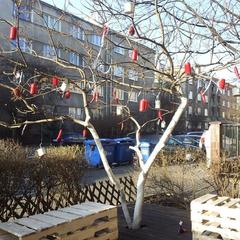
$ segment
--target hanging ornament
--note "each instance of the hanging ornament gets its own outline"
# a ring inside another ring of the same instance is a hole
[[[122,115],[123,110],[123,106],[117,106],[116,111],[116,115]]]
[[[202,103],[205,104],[206,102],[206,98],[205,94],[203,90],[200,91],[200,92]]]
[[[53,87],[57,87],[59,82],[59,78],[57,77],[52,77],[52,85]]]
[[[192,72],[191,67],[191,66],[189,62],[185,64],[184,67],[185,70],[185,74],[190,75],[191,75],[191,70]]]
[[[236,76],[240,81],[240,75],[237,67],[235,66],[234,67],[234,71]]]
[[[166,128],[166,122],[163,120],[161,123],[161,128],[164,128],[162,129]]]
[[[149,105],[149,101],[146,99],[141,99],[139,105],[139,110],[140,112],[144,112],[148,109]]]
[[[86,138],[88,134],[88,132],[86,128],[84,128],[82,133],[83,137],[85,137]]]
[[[135,33],[135,29],[133,25],[131,25],[128,30],[128,34],[131,36],[133,36]]]
[[[102,35],[105,36],[107,35],[109,31],[109,27],[106,25],[104,25]]]
[[[17,34],[17,27],[16,26],[12,26],[10,29],[9,39],[12,40],[16,40]]]
[[[162,111],[158,110],[160,111],[157,111],[157,116],[160,120],[164,120],[163,119]]]
[[[68,87],[68,84],[64,82],[63,82],[60,88],[61,91],[64,92],[65,92]]]
[[[64,94],[65,98],[68,99],[70,98],[71,94],[71,93],[68,89]]]
[[[58,142],[60,142],[62,138],[63,130],[62,128],[61,128],[58,133],[56,140]]]
[[[41,157],[46,154],[46,149],[45,148],[41,146],[41,143],[40,146],[36,151],[39,157]]]
[[[126,2],[124,5],[124,13],[127,14],[133,14],[135,6],[136,5],[132,2]]]
[[[96,102],[98,102],[99,96],[99,92],[96,90],[94,90],[91,101],[89,102],[91,103],[95,101]]]
[[[225,79],[222,79],[218,81],[218,87],[223,90],[224,88],[225,90]]]
[[[33,95],[37,94],[38,89],[37,88],[37,84],[35,83],[31,83],[30,88],[30,94]]]
[[[12,92],[14,96],[18,98],[21,97],[21,91],[20,87],[17,87],[13,89]]]
[[[132,61],[136,62],[138,58],[138,52],[137,48],[134,48],[132,52]]]

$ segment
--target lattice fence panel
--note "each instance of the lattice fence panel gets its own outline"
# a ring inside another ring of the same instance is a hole
[[[20,218],[28,216],[45,212],[51,210],[55,210],[59,208],[63,208],[68,206],[87,201],[91,201],[103,203],[105,204],[116,205],[120,204],[120,193],[112,183],[108,180],[104,181],[101,181],[88,185],[77,188],[69,189],[69,191],[62,191],[66,188],[61,185],[56,186],[56,187],[49,190],[42,190],[41,192],[31,193],[26,192],[20,195],[16,196],[12,196],[8,198],[0,195],[0,221],[7,221],[12,218]],[[120,182],[124,188],[124,190],[126,193],[126,200],[130,202],[135,200],[136,190],[132,177],[128,176],[120,178]]]

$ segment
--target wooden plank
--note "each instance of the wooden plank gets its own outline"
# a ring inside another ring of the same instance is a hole
[[[45,215],[52,216],[58,218],[65,219],[66,221],[70,221],[75,220],[79,218],[79,215],[74,214],[60,211],[52,211],[44,213]]]
[[[104,210],[102,209],[106,210],[111,209],[116,207],[117,206],[109,205],[105,205],[100,203],[92,202],[85,202],[80,205],[85,206],[86,206],[92,209],[100,210]]]
[[[67,221],[66,220],[61,218],[59,218],[52,216],[44,214],[37,214],[39,215],[35,215],[28,217],[32,219],[33,219],[47,223],[51,223],[55,226],[63,223]]]
[[[198,198],[191,201],[191,205],[192,203],[194,206],[195,203],[199,204],[200,202],[200,204],[204,203],[210,199],[218,198],[217,197],[217,195],[211,194],[207,194],[205,195],[204,195]]]
[[[59,211],[66,213],[74,214],[80,216],[78,217],[83,217],[88,215],[91,214],[92,214],[92,212],[84,210],[78,209],[80,208],[76,208],[66,207],[68,208],[59,209]]]
[[[60,236],[62,240],[82,240],[86,239],[93,238],[97,232],[107,229],[103,233],[103,235],[107,235],[109,231],[110,232],[111,232],[117,229],[118,225],[117,224],[117,218],[114,218],[107,222],[103,222],[93,226],[90,226],[85,229],[73,232],[71,235],[64,236]],[[98,239],[98,237],[97,237],[94,239]]]
[[[41,230],[49,228],[53,226],[55,226],[50,223],[45,223],[41,221],[35,219],[29,218],[20,218],[22,219],[18,219],[14,221],[15,223],[20,224],[29,228],[31,228],[37,231],[41,231]]]
[[[116,217],[117,215],[117,210],[118,209],[114,208],[107,211],[103,211],[95,215],[95,214],[90,215],[83,218],[79,218],[79,215],[74,215],[78,217],[77,218],[65,223],[36,233],[34,235],[24,236],[26,237],[22,240],[35,240],[57,232],[59,235],[63,235],[68,233],[69,232],[74,232],[82,228],[85,228],[92,225],[95,221],[97,219],[107,216],[111,219],[111,217]],[[52,211],[47,213],[49,214],[52,212],[56,212],[57,211]],[[65,214],[67,214],[68,213],[63,213]]]
[[[16,236],[20,237],[30,234],[37,232],[34,229],[30,228],[17,224],[13,222],[7,222],[3,223],[0,223],[0,229]]]
[[[208,225],[203,225],[200,223],[193,223],[192,226],[192,231],[198,232],[202,232],[207,231],[218,233],[224,238],[228,238],[236,240],[240,240],[240,236],[239,232],[233,231],[232,231],[229,229],[223,229],[218,227],[219,225],[218,226],[214,226],[214,224]]]
[[[218,198],[214,200],[215,199],[211,199],[209,200],[205,203],[202,205],[210,204],[216,206],[218,206],[221,202],[221,204],[226,201],[228,200],[229,202],[230,198],[228,197],[218,197]]]

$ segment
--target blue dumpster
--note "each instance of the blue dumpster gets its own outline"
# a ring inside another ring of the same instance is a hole
[[[126,138],[118,138],[114,139],[116,143],[115,152],[115,162],[119,164],[128,163],[132,162],[133,160],[134,151],[128,147],[130,146],[134,146],[134,140],[128,137],[124,137]]]
[[[140,145],[140,149],[143,156],[143,160],[145,163],[153,150],[155,146],[154,144],[147,142],[141,142]]]
[[[102,166],[102,162],[98,149],[94,140],[86,140],[84,141],[85,147],[85,157],[89,165],[93,167],[97,167]],[[104,149],[105,150],[107,159],[110,165],[114,162],[115,148],[116,143],[114,140],[110,139],[100,139]]]

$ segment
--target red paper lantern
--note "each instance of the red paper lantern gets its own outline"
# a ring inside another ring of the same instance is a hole
[[[135,34],[135,29],[133,25],[131,25],[128,30],[129,35],[132,36]]]
[[[157,113],[157,117],[161,120],[163,120],[162,112],[159,110]]]
[[[59,82],[59,79],[56,77],[52,77],[52,83],[53,87],[57,87]]]
[[[67,90],[64,95],[66,99],[70,98],[71,94],[72,93],[68,90]]]
[[[63,129],[61,128],[58,133],[56,140],[58,142],[60,142],[62,138]]]
[[[235,65],[234,70],[235,74],[238,79],[240,79],[240,75],[237,67]]]
[[[132,52],[132,59],[134,62],[137,61],[138,57],[138,51],[135,47]]]
[[[84,128],[82,133],[83,137],[87,137],[88,132],[86,128]]]
[[[191,66],[189,62],[184,65],[185,73],[185,74],[190,75],[191,75]]]
[[[11,40],[15,40],[17,36],[17,27],[13,26],[10,28],[9,40],[10,39]]]
[[[221,89],[225,89],[225,79],[222,79],[218,81],[218,87]]]
[[[141,99],[140,103],[139,104],[139,111],[142,112],[146,111],[149,106],[149,101],[146,99]]]
[[[38,89],[37,88],[37,84],[36,83],[32,83],[30,86],[30,94],[32,95],[37,94]]]

